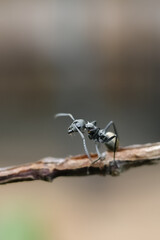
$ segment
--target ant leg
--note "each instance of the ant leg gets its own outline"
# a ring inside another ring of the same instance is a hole
[[[120,167],[118,163],[115,159],[116,150],[117,140],[118,138],[116,134],[115,138],[114,151],[114,163],[117,168],[121,168]]]
[[[107,142],[111,141],[114,137],[115,138],[114,149],[114,156],[113,157],[115,166],[118,168],[119,168],[117,161],[115,159],[116,150],[117,146],[117,140],[119,139],[117,130],[115,125],[113,121],[110,121],[104,129],[106,133],[107,131],[112,124],[114,131],[115,135],[110,138],[109,138]]]
[[[99,143],[97,142],[95,142],[95,146],[98,157],[99,160],[101,157],[101,155],[99,149]]]
[[[73,120],[75,120],[72,114],[68,113],[59,113],[55,115],[55,118],[59,117],[68,116]]]
[[[112,140],[114,137],[115,139],[114,148],[113,153],[114,151],[113,159],[114,163],[117,168],[119,168],[119,166],[116,160],[115,159],[116,150],[117,140],[118,139],[117,135],[115,135],[111,137],[106,141],[108,142]]]
[[[110,121],[104,129],[106,133],[107,131],[112,124],[114,131],[115,135],[116,133],[117,138],[119,138],[118,135],[118,133],[115,125],[113,121]]]
[[[104,156],[103,157],[101,153],[100,155],[99,146],[99,142],[95,142],[95,146],[98,157],[98,159],[97,159],[91,163],[94,164],[98,161],[101,160],[103,160]]]
[[[83,141],[83,144],[85,152],[91,162],[92,162],[92,160],[88,151],[86,144],[85,138],[83,134],[78,128],[75,123],[75,127],[80,135]]]
[[[116,138],[114,146],[114,153],[113,160],[115,165],[117,166],[117,164],[115,160],[116,145],[117,143],[117,135],[114,135],[110,137],[107,141],[108,142],[112,140],[114,138]],[[96,159],[96,160],[92,162],[92,164],[96,163],[98,160],[102,160],[103,158],[99,151],[98,142],[95,142],[95,146],[98,157],[98,159]]]

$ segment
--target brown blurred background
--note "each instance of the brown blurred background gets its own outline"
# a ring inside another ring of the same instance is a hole
[[[78,135],[73,137],[67,136],[67,127],[71,122],[69,118],[54,119],[54,114],[58,112],[70,112],[77,118],[83,118],[87,120],[97,120],[100,127],[104,127],[110,120],[114,120],[117,126],[121,141],[121,145],[126,145],[159,141],[160,130],[159,126],[160,118],[159,108],[160,94],[160,46],[160,17],[159,13],[160,5],[159,1],[119,1],[101,1],[89,0],[75,1],[37,0],[23,1],[16,0],[14,1],[0,1],[0,109],[1,113],[0,122],[0,161],[1,167],[35,161],[47,156],[63,157],[84,152],[81,140]],[[40,182],[35,182],[12,184],[0,187],[0,208],[3,213],[1,217],[0,239],[6,240],[21,239],[41,240],[48,239],[75,240],[84,239],[100,240],[107,239],[113,240],[122,239],[159,239],[160,203],[160,165],[140,168],[128,172],[117,178],[94,176],[90,177],[62,178],[56,179],[52,184]],[[86,141],[90,151],[94,152],[95,150],[92,142]],[[34,230],[33,238],[24,231]],[[29,225],[25,224],[28,218]],[[19,224],[24,222],[23,227]]]

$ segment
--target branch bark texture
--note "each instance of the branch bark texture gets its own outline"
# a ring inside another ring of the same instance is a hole
[[[48,157],[42,159],[36,162],[23,165],[3,168],[0,168],[0,184],[4,184],[14,182],[25,181],[38,180],[42,180],[50,182],[54,179],[59,176],[82,176],[96,174],[104,175],[108,174],[113,176],[118,175],[124,171],[132,167],[135,167],[147,164],[153,164],[156,160],[160,160],[160,142],[152,143],[140,145],[133,145],[121,148],[116,152],[116,159],[119,166],[118,169],[115,165],[113,159],[113,152],[106,152],[106,156],[103,161],[99,161],[92,165],[86,155],[81,155],[64,158],[60,158]],[[97,154],[91,154],[93,161],[97,159]]]

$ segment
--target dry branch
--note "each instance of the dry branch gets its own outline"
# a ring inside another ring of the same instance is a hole
[[[113,161],[113,152],[106,152],[106,156],[103,161],[99,161],[92,165],[86,155],[82,155],[64,158],[58,158],[48,157],[40,160],[34,163],[29,163],[24,165],[4,168],[0,168],[0,184],[23,181],[39,180],[50,181],[59,176],[82,176],[96,174],[104,175],[108,174],[113,176],[118,175],[122,172],[130,168],[147,164],[152,164],[156,160],[160,160],[160,142],[156,143],[139,145],[134,145],[121,148],[116,152],[116,159],[118,162],[119,168],[116,167]],[[98,156],[95,154],[91,154],[92,159],[95,160]]]

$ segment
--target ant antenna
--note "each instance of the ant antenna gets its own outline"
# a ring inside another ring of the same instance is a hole
[[[65,116],[63,117],[68,116],[73,120],[75,120],[72,114],[68,113],[59,113],[55,115],[55,118],[60,117],[62,117]]]

